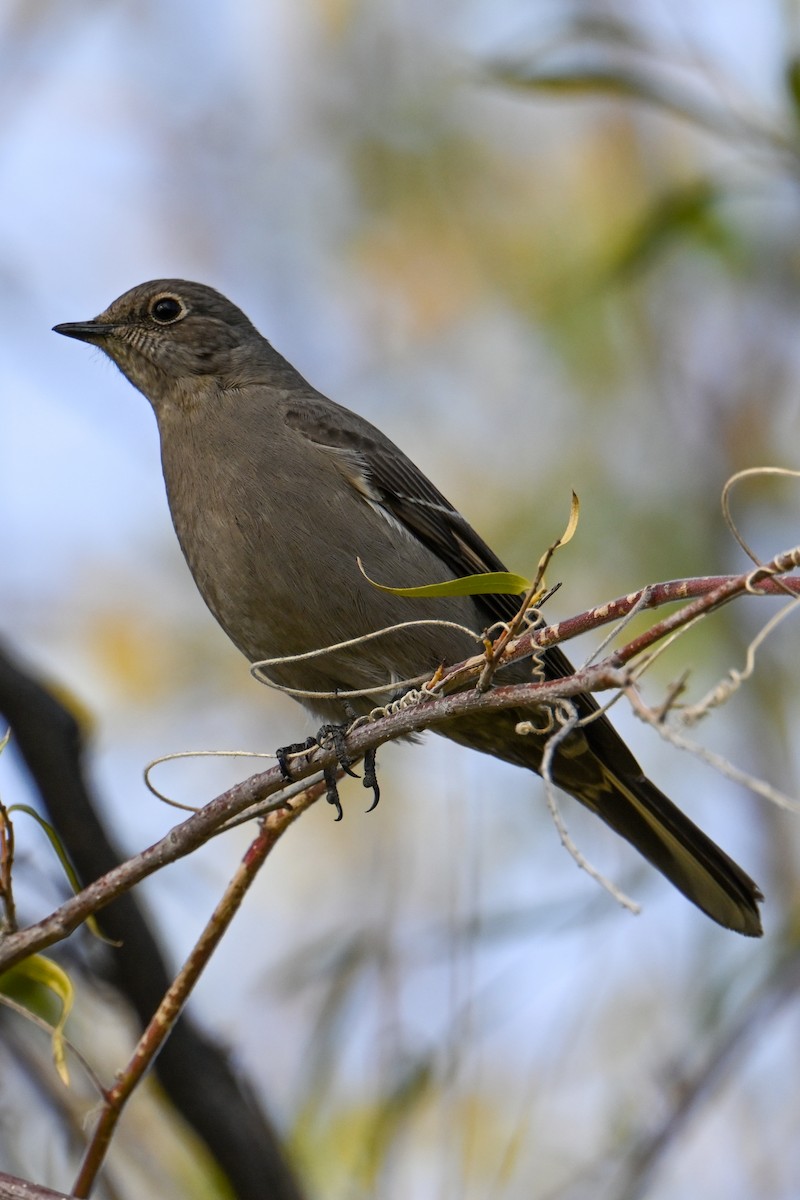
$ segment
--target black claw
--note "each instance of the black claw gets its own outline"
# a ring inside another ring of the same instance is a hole
[[[326,786],[326,796],[327,802],[335,807],[337,814],[334,821],[341,821],[343,817],[343,811],[338,791],[335,767],[329,767],[324,770],[324,778]]]
[[[308,737],[305,742],[300,742],[294,743],[281,747],[276,750],[276,759],[282,775],[287,782],[292,779],[290,768],[287,760],[290,755],[309,750],[319,745],[317,739],[313,737]]]
[[[363,787],[373,789],[374,797],[372,803],[366,811],[368,813],[374,810],[378,804],[380,799],[380,790],[377,778],[376,767],[376,751],[374,748],[366,751],[364,758]]]
[[[358,778],[358,774],[352,768],[352,761],[347,751],[345,743],[348,725],[330,723],[322,726],[315,737],[310,737],[304,742],[295,743],[279,748],[276,752],[277,761],[284,779],[291,781],[291,773],[288,761],[288,756],[318,747],[328,742],[335,751],[338,767],[352,777]],[[379,804],[380,790],[377,779],[376,766],[376,750],[366,751],[364,758],[363,787],[373,790],[374,797],[371,806],[365,811],[370,812]],[[336,810],[336,821],[342,820],[343,814],[336,777],[337,767],[331,766],[323,770],[327,800]],[[348,716],[355,717],[347,705]]]
[[[352,770],[352,762],[346,750],[345,741],[348,726],[339,724],[326,724],[321,727],[317,734],[317,741],[320,745],[326,740],[330,742],[335,752],[339,766],[351,777],[358,778],[357,773]]]

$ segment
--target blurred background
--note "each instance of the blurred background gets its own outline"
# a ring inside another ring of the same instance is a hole
[[[196,593],[170,527],[150,406],[101,355],[50,333],[53,323],[92,317],[129,286],[157,276],[196,278],[225,292],[319,389],[380,425],[429,474],[514,570],[527,574],[567,520],[571,487],[583,501],[578,535],[549,572],[564,584],[549,611],[562,617],[659,579],[745,570],[746,560],[722,522],[719,493],[734,470],[769,464],[797,468],[800,454],[800,5],[789,0],[539,0],[240,0],[236,2],[7,0],[0,7],[0,376],[2,380],[0,632],[8,649],[65,697],[91,734],[91,779],[121,850],[133,854],[163,834],[178,816],[144,789],[143,766],[173,750],[229,748],[270,751],[311,731],[302,709],[256,685]],[[382,803],[372,814],[357,782],[343,788],[344,821],[319,804],[281,841],[192,999],[193,1017],[224,1044],[282,1133],[311,1196],[401,1198],[796,1197],[799,1174],[798,820],[666,745],[617,705],[616,718],[650,775],[758,879],[766,895],[764,941],[748,942],[712,925],[602,826],[564,800],[563,813],[584,854],[644,904],[638,919],[618,908],[561,850],[536,778],[437,740],[381,750]],[[9,1016],[0,1054],[0,1167],[66,1190],[78,1158],[63,1113],[87,1113],[50,1078],[47,1038]],[[751,681],[698,731],[704,744],[793,796],[798,793],[796,629],[790,619],[764,646]],[[153,1093],[133,1106],[110,1153],[108,1195],[201,1196],[196,1155]],[[172,966],[183,961],[251,837],[243,828],[137,888]],[[694,701],[734,666],[776,603],[748,603],[709,620],[663,656],[644,688],[654,704],[687,667]],[[136,1029],[82,966],[71,1036],[108,1080],[132,1048]],[[798,542],[796,486],[755,482],[735,493],[736,517],[763,559]],[[17,903],[28,921],[54,908],[66,888],[40,831],[17,816]],[[155,783],[183,803],[200,804],[249,771],[246,762],[162,766]],[[6,804],[37,801],[11,747],[0,759],[0,793]]]

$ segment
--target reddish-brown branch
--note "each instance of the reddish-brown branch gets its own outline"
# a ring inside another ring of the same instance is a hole
[[[0,1173],[0,1200],[71,1200],[68,1195],[60,1191],[56,1191],[4,1173]]]
[[[262,820],[258,834],[248,849],[200,937],[143,1033],[127,1066],[119,1073],[113,1086],[106,1094],[101,1112],[85,1154],[73,1191],[74,1197],[87,1197],[101,1167],[124,1107],[171,1032],[199,977],[228,928],[265,859],[290,822],[315,800],[322,789],[311,787],[293,801],[292,808],[271,813]]]
[[[635,607],[649,608],[693,596],[692,602],[618,649],[597,665],[555,682],[535,682],[497,687],[483,694],[475,690],[449,691],[479,677],[485,661],[480,655],[447,671],[435,691],[413,705],[352,730],[347,739],[348,752],[354,760],[387,741],[426,729],[467,713],[542,704],[588,691],[626,687],[631,679],[622,667],[669,633],[747,591],[753,580],[753,571],[741,576],[668,582],[633,593],[551,627],[530,631],[507,646],[503,661],[524,657],[539,647],[552,645],[627,615]],[[281,791],[286,785],[277,766],[234,786],[167,833],[165,837],[86,887],[38,923],[9,935],[0,941],[0,972],[67,936],[90,915],[155,871],[191,853],[218,832],[227,821]],[[293,776],[300,781],[336,763],[334,750],[319,748],[293,766]],[[764,594],[800,594],[800,578],[775,580],[761,576],[756,590]],[[787,570],[797,564],[797,553],[793,551],[763,568],[766,573]],[[270,818],[282,826],[294,822],[297,809],[277,808]]]
[[[621,666],[672,632],[686,625],[703,613],[712,611],[735,597],[746,593],[790,597],[800,595],[800,577],[774,579],[773,575],[797,567],[800,551],[793,550],[777,557],[764,567],[736,576],[719,576],[670,581],[645,587],[550,626],[536,628],[506,644],[503,662],[528,656],[533,649],[545,649],[629,616],[634,610],[645,611],[686,599],[693,602],[652,627],[638,638],[614,653],[607,661]],[[475,656],[445,672],[438,687],[443,692],[462,685],[476,676],[478,665],[484,663],[484,656]]]

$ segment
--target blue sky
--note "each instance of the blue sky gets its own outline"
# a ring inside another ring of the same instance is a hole
[[[379,238],[382,223],[364,202],[357,153],[372,136],[398,143],[445,129],[474,132],[485,161],[500,165],[490,191],[497,203],[519,163],[547,162],[557,182],[571,139],[584,146],[589,109],[508,97],[478,79],[478,54],[536,41],[547,23],[523,4],[488,5],[208,4],[42,5],[26,27],[23,7],[5,20],[4,128],[0,136],[0,369],[4,434],[0,442],[0,510],[4,514],[3,633],[38,668],[74,691],[94,714],[97,782],[119,836],[132,851],[158,836],[172,819],[142,788],[141,769],[156,754],[203,745],[274,747],[307,732],[299,709],[258,691],[195,594],[172,533],[159,471],[157,432],[149,406],[101,355],[50,333],[53,323],[90,317],[135,282],[170,275],[202,279],[228,293],[291,360],[322,389],[378,422],[411,452],[489,537],[513,536],[482,480],[489,463],[495,488],[522,496],[553,535],[562,527],[571,484],[610,489],[624,471],[647,473],[640,427],[622,415],[613,437],[631,448],[624,467],[604,462],[588,486],[586,460],[608,457],[574,443],[577,388],[541,328],[519,316],[490,283],[452,319],[422,330],[405,296],[370,269],[364,230]],[[527,802],[536,785],[518,772],[432,741],[424,751],[386,750],[387,791],[379,813],[362,820],[360,791],[351,802],[344,834],[334,833],[323,806],[285,840],[196,1000],[245,1060],[254,1039],[275,1055],[259,1084],[291,1117],[314,1000],[277,998],[268,982],[289,949],[377,914],[376,927],[391,926],[405,951],[427,925],[555,900],[602,905]],[[599,1024],[581,1035],[587,993],[603,1011],[634,981],[612,1036],[657,1029],[659,1044],[622,1057],[620,1088],[626,1097],[649,1096],[662,1047],[682,1037],[658,993],[696,1013],[696,975],[709,955],[720,973],[737,972],[751,948],[704,926],[689,907],[604,841],[603,868],[641,885],[648,909],[636,922],[617,911],[554,937],[504,942],[406,977],[395,1022],[411,1045],[441,1038],[453,1011],[447,990],[485,984],[498,1033],[473,1040],[470,1053],[494,1060],[524,1112],[532,1075],[558,1076],[554,1047],[564,1054],[563,1094],[542,1117],[554,1147],[568,1139],[568,1112],[586,1103],[587,1152],[603,1141],[603,1111],[581,1092],[581,1057],[601,1076],[607,1059]],[[636,5],[675,46],[693,45],[739,95],[767,111],[775,105],[785,35],[778,4]],[[242,832],[148,887],[174,955],[184,955],[246,841]],[[707,1163],[710,1196],[739,1196],[724,1170],[725,1137],[713,1128],[699,1131],[657,1197]],[[352,1096],[371,1076],[368,1061],[381,1037],[381,983],[367,989],[369,1014],[344,1051],[343,1092]],[[619,717],[659,778],[705,795],[709,773],[673,759],[625,716]],[[542,514],[536,440],[527,441],[534,394],[546,396],[535,432],[564,463],[564,495]],[[181,795],[208,798],[240,769],[203,766],[170,776]],[[716,812],[709,815],[734,850],[751,851],[750,833]],[[756,1096],[776,1068],[766,1049],[767,1069],[739,1083]],[[669,414],[654,414],[643,439],[669,438]],[[4,761],[0,785],[7,801],[24,783]],[[434,796],[440,802],[421,836],[401,813],[426,814]],[[416,229],[398,224],[399,268]],[[454,226],[465,217],[443,181],[435,181],[452,205]],[[418,879],[418,895],[403,896],[403,871]],[[497,824],[486,815],[487,794],[505,811]],[[458,863],[441,861],[455,843],[466,847]],[[466,1069],[478,1092],[482,1067]],[[288,1036],[275,1046],[279,1020]]]

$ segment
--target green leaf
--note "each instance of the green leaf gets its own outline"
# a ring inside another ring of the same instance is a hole
[[[378,590],[394,595],[414,598],[503,594],[514,595],[524,595],[530,587],[530,581],[519,575],[509,572],[489,572],[470,575],[437,583],[412,587],[392,587],[380,584],[369,577],[364,569],[362,561],[359,557],[357,561],[360,570],[369,583]]]
[[[65,1086],[70,1085],[66,1061],[63,1030],[74,1001],[74,990],[68,975],[56,963],[42,955],[34,955],[0,975],[0,992],[18,1000],[39,1018],[37,994],[41,988],[55,996],[60,1005],[60,1014],[56,1022],[51,1025],[51,1041],[55,1068]]]
[[[57,856],[72,889],[76,895],[81,889],[81,884],[69,859],[66,851],[55,828],[34,809],[30,806],[25,804],[15,804],[6,809],[9,815],[16,812],[24,813],[36,821],[40,826],[48,838]],[[109,945],[116,945],[120,944],[104,936],[101,932],[93,915],[86,918],[86,925],[95,937]]]
[[[636,227],[610,267],[609,274],[612,279],[636,273],[646,267],[674,243],[690,239],[706,250],[725,260],[733,260],[737,248],[734,237],[718,211],[725,194],[709,180],[702,178],[670,191],[658,198]]]
[[[786,88],[793,107],[795,117],[800,117],[800,58],[795,54],[787,63],[785,71],[785,78]]]
[[[633,64],[609,63],[602,59],[588,58],[553,66],[503,60],[494,64],[493,74],[503,82],[521,88],[539,92],[566,95],[591,96],[602,95],[642,102],[725,136],[732,136],[743,129],[742,123],[721,107],[707,102],[698,89],[680,86],[667,77],[661,77],[651,68]]]

